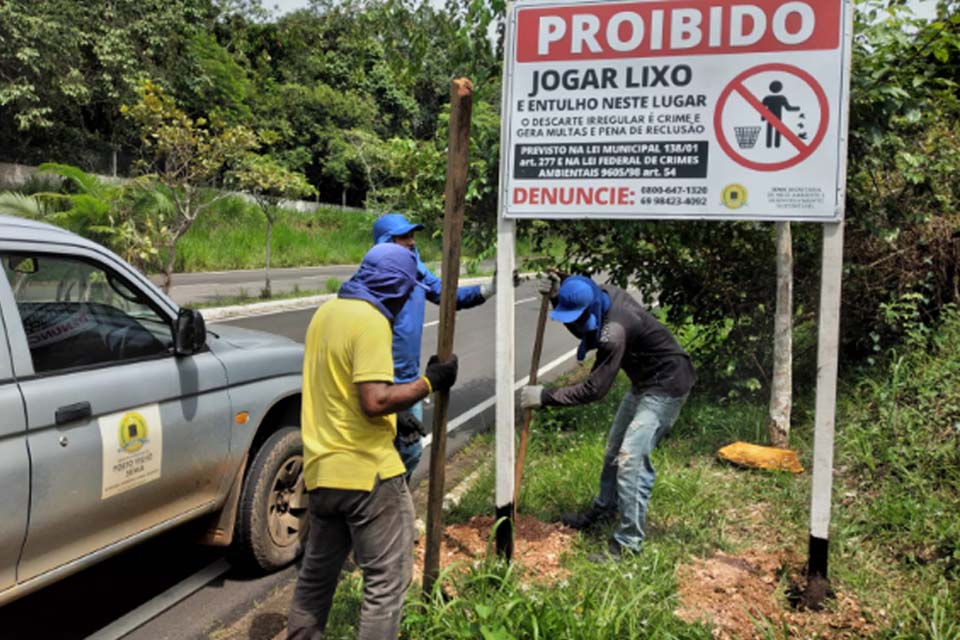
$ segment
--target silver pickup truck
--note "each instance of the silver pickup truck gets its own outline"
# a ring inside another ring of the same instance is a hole
[[[0,604],[8,602],[190,519],[205,518],[203,542],[233,546],[236,554],[263,570],[273,570],[291,562],[300,551],[306,524],[299,425],[303,347],[294,340],[221,325],[208,331],[199,312],[177,306],[142,275],[105,248],[61,229],[33,221],[0,215],[0,419]]]

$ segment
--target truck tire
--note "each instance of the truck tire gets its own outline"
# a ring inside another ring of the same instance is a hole
[[[241,495],[235,533],[236,551],[241,561],[252,568],[264,571],[274,571],[294,561],[301,552],[304,545],[308,522],[307,496],[303,476],[303,454],[299,427],[281,427],[267,439],[257,452],[247,472]]]

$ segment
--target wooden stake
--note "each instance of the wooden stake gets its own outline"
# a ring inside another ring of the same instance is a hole
[[[460,261],[461,241],[468,173],[469,141],[472,108],[473,84],[468,78],[459,78],[452,81],[445,197],[441,299],[437,353],[441,360],[447,360],[453,352],[455,318]],[[439,574],[439,559],[442,534],[442,504],[444,492],[446,454],[447,418],[449,391],[435,393],[430,461],[430,478],[427,511],[427,525],[423,577],[423,594],[429,598]]]
[[[538,322],[535,337],[528,385],[537,385],[538,372],[550,299],[548,294],[543,294],[538,318]],[[533,413],[533,409],[526,409],[524,413],[515,470],[514,497],[513,502],[515,511],[517,507],[530,429]]]

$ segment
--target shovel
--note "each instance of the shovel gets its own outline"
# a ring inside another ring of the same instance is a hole
[[[543,339],[550,300],[549,294],[544,293],[542,297],[534,343],[528,385],[537,385],[537,378],[543,343]],[[525,458],[528,443],[530,426],[533,414],[533,409],[525,409],[521,429],[519,446],[515,469],[515,482],[513,502],[515,511],[518,501]]]

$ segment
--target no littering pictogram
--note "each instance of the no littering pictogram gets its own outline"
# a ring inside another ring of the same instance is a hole
[[[739,74],[723,90],[719,96],[714,115],[714,128],[719,146],[735,162],[750,169],[767,172],[785,169],[803,162],[817,149],[826,134],[829,121],[829,108],[826,94],[813,76],[800,68],[788,64],[773,63],[755,66]]]

